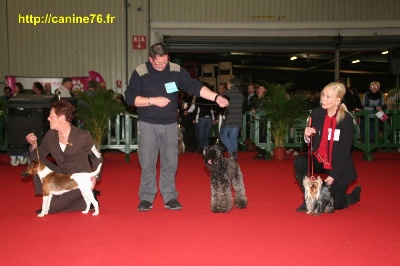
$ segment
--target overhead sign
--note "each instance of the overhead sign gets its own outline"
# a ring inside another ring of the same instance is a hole
[[[146,44],[146,36],[134,36],[132,37],[133,39],[133,49],[146,49],[147,45]]]

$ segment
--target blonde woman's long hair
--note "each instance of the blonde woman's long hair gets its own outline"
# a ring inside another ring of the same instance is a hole
[[[323,90],[327,89],[331,89],[332,93],[332,94],[341,99],[341,101],[342,101],[346,92],[346,89],[342,83],[338,82],[331,82],[323,88]],[[345,104],[343,102],[339,104],[338,108],[338,112],[336,116],[337,125],[338,124],[344,119],[346,113],[348,113],[353,117],[353,116],[352,115],[348,110]],[[353,123],[355,122],[353,118]]]

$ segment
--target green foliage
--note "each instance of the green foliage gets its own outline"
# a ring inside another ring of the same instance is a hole
[[[399,92],[400,92],[400,84],[398,84],[398,85],[394,87],[389,90],[388,95],[389,97],[394,95]]]
[[[266,96],[261,99],[262,106],[262,110],[266,113],[265,117],[266,119],[265,123],[269,120],[271,123],[271,132],[276,148],[284,147],[285,137],[293,126],[298,122],[299,118],[306,117],[309,112],[307,101],[305,99],[305,95],[301,94],[297,95],[289,95],[288,90],[292,87],[292,83],[280,84],[279,83],[265,82],[268,88]]]
[[[6,120],[7,112],[7,107],[5,102],[4,104],[4,102],[0,100],[0,121],[4,121],[3,122]]]
[[[400,94],[400,84],[398,84],[398,85],[390,89],[388,93],[388,97],[396,96],[395,97],[396,106],[394,106],[395,109],[399,109],[400,107],[400,99],[398,95]]]
[[[117,115],[126,111],[125,107],[123,105],[116,102],[111,91],[104,90],[100,90],[95,93],[91,94],[87,93],[80,93],[78,99],[78,104],[76,110],[77,116],[83,124],[83,128],[90,132],[95,142],[97,148],[100,150],[100,146],[107,134],[108,126],[108,119],[112,119]]]

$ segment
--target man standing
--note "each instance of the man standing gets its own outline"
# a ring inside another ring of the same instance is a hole
[[[224,95],[226,91],[226,89],[227,89],[225,84],[221,83],[220,85],[219,83],[217,90],[219,95],[224,96]]]
[[[11,87],[7,86],[3,88],[4,92],[4,95],[0,97],[0,102],[1,100],[4,104],[4,106],[6,106],[8,101],[11,97],[13,97],[12,91]]]
[[[243,102],[243,114],[246,112],[251,111],[252,103],[253,105],[254,101],[257,97],[255,93],[256,89],[255,86],[256,88],[255,84],[249,84],[247,88],[247,94]]]
[[[160,152],[160,191],[163,198],[165,208],[178,211],[183,206],[177,201],[178,193],[175,186],[175,178],[178,161],[178,127],[177,123],[178,111],[178,92],[180,88],[185,90],[188,94],[214,101],[222,107],[228,106],[228,101],[210,90],[197,80],[191,78],[188,72],[178,65],[170,62],[166,47],[161,43],[156,43],[149,48],[149,61],[137,67],[131,76],[128,87],[124,94],[128,105],[136,106],[140,121],[138,138],[140,147],[138,153],[141,170],[141,177],[139,193],[140,202],[138,207],[138,211],[149,211],[153,206],[153,202],[157,193],[156,170],[158,156]]]
[[[250,112],[253,105],[255,105],[255,102],[257,98],[255,91],[256,91],[256,85],[252,83],[248,85],[247,90],[247,96],[246,93],[243,102],[243,106],[242,111],[244,115],[246,112]],[[246,126],[246,136],[243,136],[247,139],[250,139],[250,115],[247,115],[246,118],[247,123]]]
[[[85,92],[86,94],[90,96],[94,96],[97,92],[99,89],[99,84],[96,80],[92,79],[93,80],[89,80],[88,84],[88,88]]]
[[[47,82],[47,83],[44,84],[44,94],[49,95],[53,94],[52,93],[52,89],[51,84]]]
[[[344,86],[346,90],[346,92],[343,99],[343,102],[346,106],[349,112],[351,112],[355,110],[355,101],[353,96],[350,90],[347,86],[347,78],[345,77],[340,77],[335,81],[342,83]]]
[[[263,98],[266,97],[267,91],[268,91],[268,87],[266,83],[262,81],[258,81],[257,83],[256,94],[257,99],[255,101],[256,104],[251,108],[252,114],[258,113],[262,111],[263,111]],[[266,142],[267,132],[267,128],[265,124],[264,123],[260,123],[259,128],[259,143]],[[256,146],[258,153],[255,157],[252,157],[256,160],[266,159],[266,151],[260,147]],[[263,117],[262,115],[261,119],[265,119],[264,115]]]
[[[238,156],[238,138],[239,132],[242,126],[243,121],[242,110],[242,105],[244,98],[243,94],[239,90],[240,83],[238,79],[232,76],[229,80],[227,84],[227,90],[224,97],[229,100],[229,105],[225,113],[225,118],[222,123],[222,126],[220,136],[221,140],[228,150],[229,158],[233,159],[237,162]]]
[[[73,86],[71,78],[63,78],[62,81],[62,85],[56,90],[57,94],[61,97],[71,97],[71,90]]]

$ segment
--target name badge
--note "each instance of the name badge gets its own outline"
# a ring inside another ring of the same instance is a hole
[[[178,92],[178,89],[175,82],[168,82],[170,83],[166,83],[165,86],[167,93],[171,93]]]
[[[335,129],[333,140],[335,141],[339,141],[340,135],[340,129]],[[331,138],[331,134],[332,130],[330,127],[328,130],[328,140],[332,139]]]

